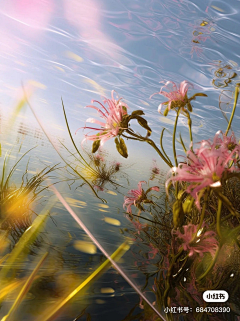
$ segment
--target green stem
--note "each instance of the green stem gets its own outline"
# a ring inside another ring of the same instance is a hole
[[[152,140],[148,138],[147,140],[146,138],[147,143],[151,145],[156,151],[159,155],[171,169],[172,166],[172,163],[167,160],[161,152],[156,145]]]
[[[94,188],[88,180],[81,175],[68,163],[58,150],[55,144],[51,138],[45,130],[42,124],[36,114],[33,108],[30,103],[26,97],[26,100],[31,110],[39,125],[48,139],[51,144],[57,153],[60,157],[66,164],[67,165],[79,176],[87,183],[97,198],[101,200],[103,203],[107,203],[107,201],[106,200],[99,197],[94,189]],[[23,87],[24,92],[25,94],[25,91]]]
[[[207,201],[209,193],[209,191],[206,191],[204,199],[204,203],[202,208],[199,224],[197,230],[197,232],[200,228],[201,229],[203,222],[205,214],[206,207],[207,205]]]
[[[230,214],[228,215],[221,220],[221,222],[223,222],[227,220],[234,215]]]
[[[239,92],[239,88],[240,84],[238,83],[236,86],[235,90],[235,94],[234,103],[231,116],[229,121],[227,129],[225,133],[226,137],[227,136],[229,129],[230,131],[231,126],[235,111],[237,103]]]
[[[191,130],[192,122],[192,121],[189,113],[187,112],[189,130],[190,141],[191,143],[191,149],[193,148],[192,144],[193,145],[192,128]]]
[[[170,163],[171,163],[171,162],[163,147],[163,141],[162,143],[163,137],[163,133],[164,135],[165,128],[163,128],[160,139],[160,145],[163,152],[163,153]]]
[[[176,116],[174,128],[173,133],[173,152],[175,163],[176,168],[178,165],[176,153],[176,145],[175,147],[176,141],[176,132],[178,119],[181,109],[180,107],[177,112],[177,116]]]
[[[169,162],[159,149],[156,145],[151,139],[147,137],[143,137],[139,135],[128,129],[125,131],[130,135],[136,138],[140,141],[144,141],[151,145],[159,155],[170,168],[172,167],[172,166],[171,162]]]
[[[201,281],[203,278],[207,276],[207,275],[212,269],[213,268],[218,256],[220,250],[222,245],[219,245],[219,246],[211,263],[207,269],[197,280],[197,281]]]
[[[168,227],[170,226],[167,226],[161,223],[151,220],[139,215],[133,214],[131,215],[142,219],[143,219],[152,223],[157,224],[169,229],[169,230],[172,229]]]
[[[221,231],[221,225],[220,227],[221,219],[221,214],[222,204],[222,200],[220,199],[218,200],[218,204],[217,219],[217,223],[216,221],[217,225],[217,232],[220,238],[221,236],[222,238]]]
[[[240,230],[240,225],[238,226],[231,231],[228,236],[229,239],[234,238],[237,236]]]
[[[65,120],[67,127],[70,138],[75,149],[78,154],[85,163],[88,167],[89,165],[87,161],[86,161],[79,151],[75,143],[71,133],[67,118],[65,109],[63,101],[63,100],[61,97],[63,111],[65,119]]]
[[[174,256],[168,271],[166,279],[166,286],[163,297],[164,306],[166,307],[167,305],[167,296],[170,289],[170,283],[169,283],[173,268],[176,261],[181,255],[183,251],[183,248],[180,248],[178,253]]]

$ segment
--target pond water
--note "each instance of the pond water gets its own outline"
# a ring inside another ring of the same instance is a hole
[[[88,130],[82,131],[88,118],[96,118],[97,112],[93,109],[84,107],[90,105],[92,100],[101,101],[103,96],[110,98],[112,89],[128,104],[130,113],[135,110],[142,110],[152,130],[151,138],[158,144],[162,129],[166,128],[163,141],[166,153],[173,162],[172,135],[176,115],[171,111],[167,118],[158,112],[158,105],[165,101],[162,96],[153,94],[159,92],[162,82],[173,81],[177,84],[185,80],[193,84],[193,93],[203,92],[209,96],[193,100],[192,127],[195,142],[213,137],[218,130],[227,128],[226,118],[230,118],[236,84],[240,82],[239,52],[240,44],[239,0],[222,1],[150,0],[145,1],[95,0],[9,0],[2,4],[0,10],[0,64],[1,158],[1,166],[4,166],[4,156],[10,153],[9,170],[23,154],[29,151],[17,166],[11,179],[11,185],[20,185],[27,166],[29,178],[48,166],[57,165],[46,184],[55,183],[57,189],[86,226],[110,255],[131,235],[132,225],[123,208],[124,196],[141,181],[147,181],[149,186],[158,185],[164,194],[166,173],[169,169],[152,147],[145,142],[127,140],[128,158],[123,158],[116,150],[113,138],[105,142],[100,153],[105,174],[111,170],[111,174],[100,179],[82,165],[70,138],[62,106],[63,101],[70,130],[77,147],[81,152],[87,163],[100,169],[91,153],[91,142],[81,143]],[[28,258],[19,268],[18,275],[29,275],[36,265],[38,252],[50,251],[46,266],[41,267],[41,277],[33,286],[19,308],[14,320],[39,320],[42,311],[78,285],[103,263],[105,258],[60,202],[55,200],[46,225],[31,248]],[[67,321],[80,320],[144,320],[139,304],[139,295],[115,269],[110,267],[54,319]],[[150,276],[144,293],[151,303],[155,300],[152,291],[155,261],[148,262],[147,245],[139,241],[130,243],[130,248],[117,263],[140,290],[145,285],[146,277]],[[48,202],[55,199],[52,190],[44,189],[33,204],[34,213],[39,214]],[[187,118],[180,114],[178,128],[187,147],[190,145]],[[235,320],[240,311],[236,304],[232,303],[233,314],[203,320]],[[14,295],[3,302],[0,312],[1,319],[7,314],[15,299]],[[237,107],[232,126],[237,137],[240,137],[239,123],[240,111]],[[17,234],[10,234],[11,249],[29,225]],[[76,173],[80,173],[96,187],[90,188]],[[176,147],[177,155],[183,155],[182,145],[178,143]],[[161,169],[152,180],[154,165]],[[132,129],[139,131],[138,124],[133,122]],[[119,161],[121,165],[119,170],[114,167]]]

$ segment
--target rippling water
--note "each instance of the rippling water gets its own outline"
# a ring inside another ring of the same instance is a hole
[[[157,108],[164,98],[159,95],[149,97],[160,90],[162,81],[171,80],[178,83],[186,79],[194,85],[194,92],[206,92],[209,98],[201,97],[193,103],[193,129],[195,142],[212,137],[220,129],[227,127],[225,117],[230,115],[233,102],[233,95],[236,83],[240,82],[239,68],[240,24],[239,20],[240,0],[220,1],[149,0],[145,1],[91,0],[86,1],[68,0],[57,1],[53,0],[9,0],[1,5],[0,14],[0,98],[2,145],[2,155],[13,147],[13,158],[36,146],[30,153],[29,171],[35,172],[45,165],[53,165],[62,161],[42,131],[26,103],[15,121],[16,105],[26,92],[31,105],[44,128],[65,158],[69,155],[60,142],[74,152],[67,130],[61,104],[63,98],[71,131],[79,149],[83,138],[82,128],[87,118],[97,116],[93,110],[83,108],[90,104],[92,99],[100,100],[101,95],[109,97],[114,89],[128,104],[131,111],[142,108],[153,131],[153,139],[158,142],[162,127],[173,129],[175,115],[170,113],[168,119],[157,113]],[[81,181],[60,182],[59,189],[72,207],[111,254],[124,239],[118,227],[107,224],[104,218],[109,217],[119,220],[122,228],[129,226],[122,207],[123,197],[129,189],[135,187],[138,180],[148,180],[153,159],[158,157],[154,151],[143,143],[128,142],[129,160],[124,160],[116,153],[112,140],[104,144],[109,162],[120,161],[123,165],[122,173],[117,179],[117,183],[125,187],[107,186],[108,193],[100,192],[100,196],[107,200],[106,208],[93,194],[87,186],[79,187]],[[74,241],[86,239],[83,233],[62,206],[57,205],[45,231],[47,242],[51,243],[52,254],[58,265],[63,267],[62,273],[69,273],[73,270],[79,278],[96,267],[102,260],[100,252],[92,256],[83,254],[74,248]],[[122,320],[139,300],[133,290],[111,269],[87,291],[81,306],[91,305],[90,311],[93,320]],[[52,274],[29,299],[41,303],[41,296],[53,301],[55,282]],[[134,256],[129,252],[121,264],[140,286],[146,281],[134,264]],[[179,128],[185,141],[189,144],[187,123],[184,117],[180,118]],[[35,320],[27,299],[20,312],[25,314],[24,320]],[[80,312],[75,304],[60,320],[73,320]],[[172,156],[171,137],[166,131],[164,143],[167,152]],[[240,113],[237,107],[233,126],[238,137],[240,133],[238,125]],[[101,293],[100,288],[114,288],[114,293]],[[25,159],[19,170],[19,181],[26,165]],[[64,174],[62,169],[55,175],[63,180]],[[159,163],[164,173],[167,169],[164,164]],[[177,147],[178,154],[182,153],[180,143]]]

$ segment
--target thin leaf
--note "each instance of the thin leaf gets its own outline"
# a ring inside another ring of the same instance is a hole
[[[222,192],[217,191],[217,194],[219,198],[225,205],[229,210],[230,211],[232,215],[236,216],[240,216],[239,215],[235,210],[232,204],[226,196],[221,193]]]
[[[35,268],[25,283],[19,294],[9,312],[5,317],[4,321],[9,321],[13,320],[13,315],[16,310],[21,303],[25,296],[28,292],[33,282],[38,271],[44,262],[47,256],[48,256],[48,252],[46,253],[45,253]]]
[[[167,320],[161,315],[161,314],[146,297],[126,274],[111,257],[97,240],[86,226],[77,215],[71,208],[62,196],[54,186],[51,187],[55,194],[58,198],[61,203],[62,203],[69,213],[78,224],[89,237],[92,241],[107,258],[118,272],[129,284],[136,292],[152,309],[157,315],[165,321]]]
[[[90,182],[74,169],[62,156],[58,150],[50,137],[45,130],[42,124],[38,118],[34,110],[28,100],[28,104],[39,125],[48,139],[51,144],[60,157],[66,164],[68,166],[80,177],[86,182],[93,192],[97,198],[101,200],[104,203],[106,203],[106,200],[99,197],[93,187]],[[82,159],[86,162],[79,152],[73,140],[71,135],[70,130],[69,131],[70,137],[75,147]],[[69,127],[67,128],[69,129]],[[64,106],[63,107],[64,109]]]
[[[163,147],[163,135],[166,128],[163,128],[160,138],[160,145],[163,153],[171,165],[172,167],[171,161],[165,151]]]
[[[112,264],[111,263],[109,259],[108,259],[106,260],[105,260],[103,264],[102,264],[83,282],[73,291],[64,299],[54,307],[53,308],[52,306],[50,311],[46,311],[44,315],[40,317],[42,318],[37,319],[37,321],[49,321],[54,320],[61,311],[69,302],[71,300],[77,295],[92,282],[96,280],[103,272],[110,268]],[[111,256],[111,259],[116,261],[120,259],[129,249],[130,247],[127,241],[122,244],[119,247]]]
[[[0,289],[0,302],[10,293],[15,290],[19,286],[24,284],[25,280],[17,280],[12,282],[6,286],[4,288]]]
[[[187,153],[187,150],[184,143],[180,132],[180,136],[179,134],[180,138],[180,142],[183,148],[185,153]]]
[[[79,151],[73,139],[70,129],[67,118],[65,109],[63,101],[63,99],[61,98],[63,110],[64,114],[65,120],[67,127],[69,135],[74,147],[78,154],[85,163],[87,165],[88,165],[87,161],[84,158]]]
[[[0,284],[7,275],[12,268],[13,270],[16,263],[17,262],[18,263],[23,261],[28,254],[29,252],[29,245],[30,245],[34,242],[44,226],[47,218],[48,218],[50,209],[52,208],[55,203],[55,201],[50,201],[45,207],[32,224],[23,234],[18,242],[13,249],[5,263],[5,264],[0,272]]]
[[[5,189],[7,187],[9,180],[11,177],[16,168],[16,167],[21,160],[23,159],[25,155],[29,153],[32,149],[33,149],[37,147],[33,147],[30,149],[22,155],[14,165],[10,171],[6,180],[4,184],[3,189]]]

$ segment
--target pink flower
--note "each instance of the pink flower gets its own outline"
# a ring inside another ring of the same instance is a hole
[[[93,156],[93,160],[95,165],[96,165],[98,168],[103,161],[104,163],[104,158],[101,154],[97,153],[99,154]]]
[[[202,233],[203,228],[199,230],[198,229],[198,225],[188,224],[190,225],[187,225],[183,226],[184,231],[182,234],[178,229],[177,231],[173,231],[173,235],[180,240],[181,240],[183,249],[185,251],[189,251],[189,256],[191,256],[196,253],[200,255],[202,257],[204,253],[209,252],[213,258],[218,248],[218,242],[215,237],[216,237],[216,233],[212,231],[208,231],[204,233]]]
[[[142,188],[142,183],[146,183],[146,181],[140,181],[138,184],[138,189],[133,190],[135,189],[129,191],[127,196],[124,197],[124,201],[123,208],[127,207],[127,213],[132,213],[131,206],[133,205],[140,209],[141,210],[143,210],[143,208],[141,205],[142,202],[150,202],[147,198],[147,196],[148,192],[152,190],[159,191],[159,187],[155,186],[150,188],[145,192]]]
[[[161,113],[162,106],[164,105],[168,105],[168,110],[176,108],[176,107],[180,107],[184,108],[188,101],[187,94],[188,89],[191,87],[193,88],[193,85],[187,81],[184,81],[180,83],[179,87],[173,82],[171,81],[167,81],[163,87],[161,87],[160,92],[153,94],[150,98],[155,94],[159,94],[165,96],[169,100],[165,102],[160,104],[158,108],[158,112]],[[165,88],[169,91],[163,91],[163,88]]]
[[[231,172],[240,170],[238,167],[234,166],[236,162],[240,147],[239,145],[232,145],[232,136],[228,138],[223,136],[223,141],[219,136],[220,132],[217,132],[212,144],[210,141],[203,140],[199,149],[194,151],[190,150],[187,152],[186,163],[180,163],[177,168],[175,167],[169,170],[176,175],[171,177],[165,183],[166,190],[170,181],[175,182],[175,181],[188,182],[190,183],[186,190],[187,192],[191,194],[196,201],[195,202],[196,206],[200,209],[200,201],[201,195],[200,191],[209,186],[214,187],[221,186],[221,180],[224,174]],[[229,146],[232,146],[232,150],[229,150]]]
[[[95,106],[92,105],[86,106],[97,110],[100,116],[105,122],[101,121],[91,118],[87,118],[86,122],[94,123],[99,125],[102,127],[98,128],[89,127],[85,126],[84,129],[91,129],[98,132],[97,134],[93,135],[85,135],[83,142],[87,140],[95,141],[100,140],[102,145],[108,140],[119,135],[124,128],[121,128],[121,122],[125,114],[127,114],[127,110],[128,106],[120,100],[123,98],[115,100],[113,95],[114,91],[112,91],[112,99],[105,98],[104,103],[109,106],[106,107],[98,101],[93,100],[92,102],[97,102],[101,106],[102,110]]]
[[[114,166],[116,171],[119,171],[120,167],[121,167],[121,163],[120,162],[116,162],[115,164],[114,162]]]

